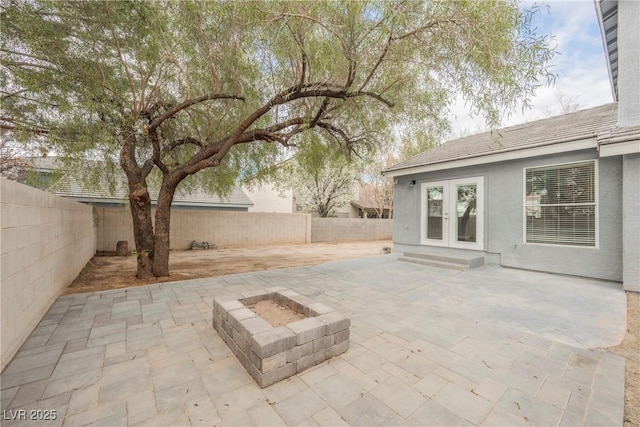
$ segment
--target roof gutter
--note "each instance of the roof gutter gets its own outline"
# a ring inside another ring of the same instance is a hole
[[[604,19],[602,13],[602,8],[601,6],[602,0],[594,0],[594,5],[595,7],[601,34],[601,40],[603,45],[603,49],[606,56],[606,60],[608,73],[610,82],[610,87],[612,94],[612,99],[618,101],[617,91],[615,85],[612,72],[610,54],[607,41],[607,37],[605,29]],[[616,3],[615,7],[617,10],[617,0],[608,0]]]
[[[83,196],[76,196],[66,193],[57,192],[56,195],[74,200],[78,202],[93,204],[102,204],[123,206],[128,206],[128,202],[126,199],[114,198],[91,197]],[[174,201],[171,206],[190,207],[205,207],[228,208],[247,208],[255,205],[252,203],[241,204],[239,203],[222,203],[192,202]],[[151,200],[151,206],[155,208],[157,205],[157,200]]]
[[[559,140],[553,143],[541,143],[536,145],[506,149],[495,152],[470,156],[463,159],[448,160],[429,164],[412,166],[399,169],[382,171],[383,175],[390,178],[420,173],[478,165],[538,156],[597,148],[598,146],[596,135],[586,138],[578,138],[572,137]],[[561,148],[557,146],[561,144]]]

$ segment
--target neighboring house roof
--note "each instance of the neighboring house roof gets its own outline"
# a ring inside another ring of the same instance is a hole
[[[617,83],[618,77],[618,42],[617,38],[618,20],[618,0],[596,0],[595,3],[601,30],[603,45],[607,58],[608,71],[614,100],[618,100],[618,87]]]
[[[91,203],[123,203],[127,201],[128,195],[125,182],[116,185],[113,193],[105,188],[90,188],[84,185],[74,178],[68,175],[64,175],[58,180],[50,185],[48,190],[61,196],[72,198],[79,201]],[[199,189],[190,192],[179,189],[176,191],[172,205],[184,207],[223,208],[247,208],[254,205],[246,194],[239,186],[235,186],[229,194],[223,197],[211,192]],[[30,163],[37,172],[51,172],[58,169],[60,162],[55,157],[31,158]],[[149,190],[152,200],[152,204],[156,204],[158,191],[154,189]]]
[[[360,187],[358,192],[357,199],[351,201],[350,204],[355,207],[359,209],[366,210],[373,210],[380,209],[379,202],[375,200],[375,194],[377,193],[377,189],[370,184],[359,180]],[[386,203],[382,208],[387,210],[391,208],[390,204]]]
[[[465,160],[460,166],[498,161],[530,155],[539,155],[585,148],[594,148],[598,146],[598,135],[616,128],[617,118],[617,103],[605,105],[536,121],[448,141],[383,171],[386,176],[398,176],[406,174],[451,167],[450,162]],[[528,154],[520,151],[527,150]]]

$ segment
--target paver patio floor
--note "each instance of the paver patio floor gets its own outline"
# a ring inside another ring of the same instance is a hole
[[[331,425],[621,425],[623,420],[624,360],[596,347],[616,344],[624,336],[626,299],[621,287],[605,282],[486,266],[463,272],[402,263],[392,255],[323,264],[315,267],[276,270],[59,297],[1,376],[3,425]],[[260,290],[282,285],[329,305],[352,317],[351,342],[348,352],[265,389],[259,388],[212,328],[212,300],[216,297]],[[31,410],[56,410],[56,422],[43,423],[29,420]]]

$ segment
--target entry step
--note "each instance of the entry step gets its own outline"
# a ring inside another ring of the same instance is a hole
[[[436,254],[430,253],[408,252],[404,252],[402,257],[398,257],[398,261],[408,262],[436,267],[460,270],[479,267],[485,264],[484,256],[479,256],[475,254],[471,255],[459,256]]]

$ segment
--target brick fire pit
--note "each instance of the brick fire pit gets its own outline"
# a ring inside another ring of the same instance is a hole
[[[213,302],[213,326],[251,376],[263,388],[318,364],[347,350],[349,345],[350,328],[350,320],[326,305],[312,300],[286,288],[278,287],[257,294],[217,298]],[[248,307],[265,300],[272,300],[306,317],[301,320],[295,321],[279,327],[274,327]]]

